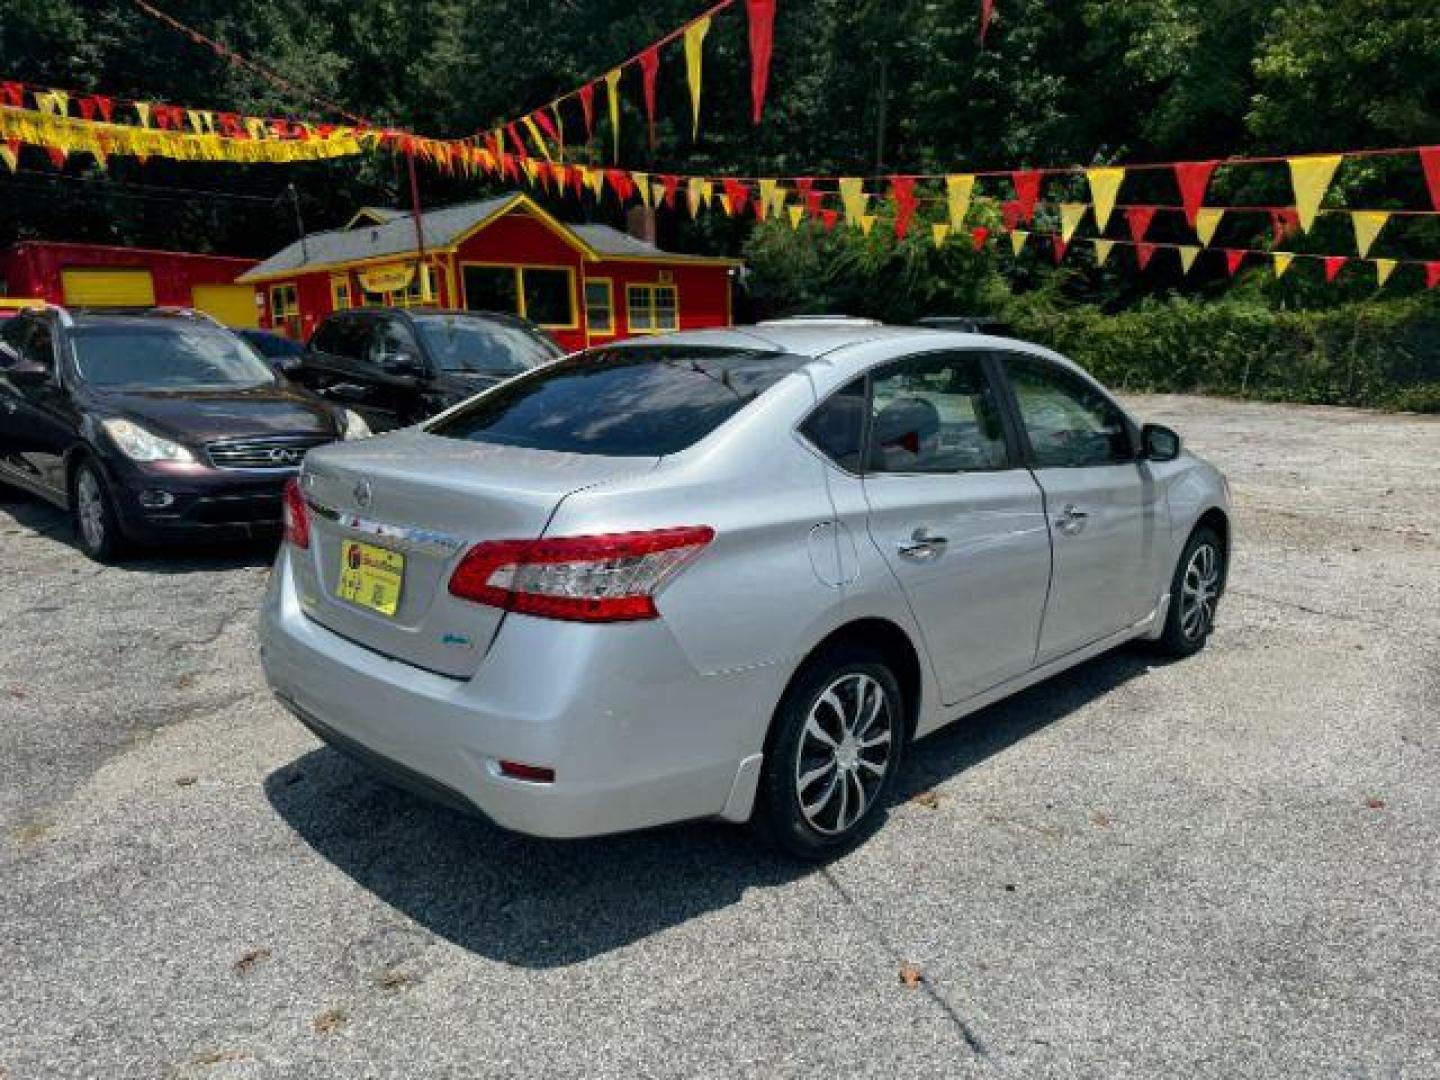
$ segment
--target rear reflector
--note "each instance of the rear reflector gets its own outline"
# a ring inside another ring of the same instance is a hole
[[[555,770],[551,768],[503,760],[499,760],[498,764],[501,775],[511,778],[536,783],[553,783],[555,779]]]
[[[660,587],[696,556],[714,538],[714,530],[704,525],[651,531],[577,537],[485,542],[468,551],[450,579],[449,590],[455,596],[509,611],[562,620],[600,622],[647,620],[659,617],[653,598]]]
[[[296,478],[291,478],[285,484],[282,501],[283,533],[285,541],[300,549],[308,549],[310,537],[310,523],[308,510]]]

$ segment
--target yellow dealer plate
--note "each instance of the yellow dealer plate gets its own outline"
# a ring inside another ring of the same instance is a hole
[[[404,572],[404,555],[381,547],[354,541],[345,541],[341,554],[341,565],[337,593],[342,599],[389,616],[396,615],[401,595]]]

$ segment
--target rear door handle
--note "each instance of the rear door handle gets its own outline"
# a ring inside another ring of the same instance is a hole
[[[1056,526],[1067,535],[1075,535],[1083,530],[1088,519],[1088,514],[1072,504],[1068,504],[1064,509],[1061,514],[1055,521]]]
[[[939,556],[948,543],[948,538],[934,534],[922,527],[915,530],[909,541],[901,541],[897,543],[897,550],[902,557],[916,561],[929,561]]]

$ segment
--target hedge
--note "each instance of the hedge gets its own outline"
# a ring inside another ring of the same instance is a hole
[[[1201,393],[1280,401],[1440,412],[1440,307],[1427,297],[1385,302],[1369,302],[1316,311],[1277,311],[1246,302],[1195,302],[1180,297],[1111,315],[1089,307],[1056,309],[1017,302],[1009,314],[1017,335],[1049,346],[1087,367],[1100,380],[1120,391]]]

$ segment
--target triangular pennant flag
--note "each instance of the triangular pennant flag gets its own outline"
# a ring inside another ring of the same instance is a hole
[[[1002,221],[1005,231],[1014,231],[1023,221],[1023,209],[1018,200],[1007,200],[1002,203]]]
[[[135,101],[133,105],[142,126],[146,128],[150,126],[152,107],[150,103]],[[246,122],[252,138],[256,137],[254,129],[251,125],[255,121],[250,117]]]
[[[1062,262],[1068,248],[1068,244],[1062,237],[1052,236],[1052,253],[1054,261],[1057,266]]]
[[[1088,204],[1072,202],[1063,202],[1059,205],[1061,221],[1061,239],[1067,245],[1076,232],[1088,209]]]
[[[865,214],[860,216],[859,223],[863,235],[868,237],[871,233],[877,218],[875,214]]]
[[[1028,231],[1020,230],[1010,231],[1010,241],[1013,255],[1018,256],[1023,249],[1030,235]]]
[[[994,12],[994,0],[980,0],[979,40],[983,49]]]
[[[600,168],[590,168],[586,179],[594,197],[598,200],[603,197],[604,185],[606,175],[604,170]]]
[[[622,69],[618,68],[607,73],[604,77],[606,85],[609,116],[612,130],[613,150],[613,159],[618,161],[619,155],[620,125],[620,109],[618,91],[622,73]]]
[[[1195,219],[1195,231],[1202,245],[1208,246],[1211,242],[1225,213],[1224,208],[1202,208],[1197,211]]]
[[[1125,209],[1125,216],[1132,241],[1137,244],[1143,241],[1156,214],[1156,208],[1151,206],[1133,206]]]
[[[869,197],[863,192],[863,180],[859,178],[842,178],[838,181],[839,191],[846,218],[848,224],[855,225],[866,212]]]
[[[697,177],[690,177],[687,184],[687,205],[692,218],[698,216],[701,203],[701,190],[702,180]]]
[[[752,122],[758,126],[761,120],[766,93],[773,49],[773,25],[777,0],[746,0],[748,24],[748,37],[751,60]]]
[[[674,174],[664,174],[661,179],[664,205],[669,209],[673,209],[681,178]]]
[[[1427,288],[1432,289],[1440,285],[1440,261],[1428,261],[1424,263]]]
[[[950,227],[948,223],[942,222],[934,222],[931,226],[932,239],[936,248],[942,248],[950,232]]]
[[[1367,256],[1379,234],[1391,216],[1389,212],[1381,211],[1352,211],[1351,216],[1359,256],[1363,258]]]
[[[1094,243],[1096,266],[1103,267],[1108,260],[1114,247],[1114,241],[1102,239],[1096,239]]]
[[[45,148],[51,162],[55,168],[60,169],[64,168],[68,155],[66,148],[51,145]]]
[[[1302,230],[1308,233],[1313,225],[1317,213],[1324,196],[1342,159],[1342,155],[1323,155],[1288,159],[1297,212]]]
[[[774,178],[761,178],[758,182],[759,196],[756,201],[755,208],[756,215],[759,220],[765,220],[772,208],[778,189],[778,180]]]
[[[1114,208],[1119,191],[1125,176],[1124,167],[1100,167],[1085,170],[1092,197],[1098,230],[1103,234]]]
[[[1271,252],[1273,263],[1274,275],[1277,280],[1285,275],[1292,264],[1294,259],[1294,254],[1283,252]]]
[[[553,160],[547,143],[542,135],[533,115],[523,117],[523,122],[534,143],[540,150],[546,161]]]
[[[1440,146],[1425,147],[1418,151],[1432,204],[1433,209],[1440,213]]]
[[[1396,268],[1397,264],[1397,260],[1389,258],[1380,258],[1374,260],[1377,279],[1377,287],[1383,287]]]
[[[915,178],[911,176],[892,176],[891,181],[891,194],[896,210],[894,224],[894,231],[897,238],[903,240],[908,232],[909,226],[917,207],[917,199],[915,193]]]
[[[823,209],[820,215],[823,226],[827,232],[833,231],[837,224],[839,219],[839,212],[832,209]]]
[[[1188,274],[1194,264],[1200,250],[1199,246],[1187,245],[1180,245],[1177,249],[1182,268],[1182,273]]]
[[[645,172],[632,171],[630,175],[644,207],[651,209],[653,193],[651,189],[649,173]]]
[[[984,248],[988,240],[990,230],[986,227],[981,226],[971,229],[971,241],[973,250],[980,251]]]
[[[724,178],[722,182],[724,191],[723,207],[730,216],[738,216],[745,210],[750,196],[749,188],[743,183],[732,178]]]
[[[1137,264],[1142,271],[1147,267],[1153,256],[1155,249],[1155,245],[1150,243],[1138,242],[1135,245]]]
[[[1029,223],[1033,221],[1034,209],[1038,201],[1044,174],[1042,170],[1024,170],[1011,172],[1011,179],[1015,189],[1016,199],[1019,209],[1019,220]]]
[[[628,201],[635,191],[636,185],[631,175],[627,170],[616,168],[605,170],[605,175],[622,206]]]
[[[683,34],[688,86],[692,105],[692,140],[698,137],[698,126],[702,91],[703,43],[711,25],[711,16],[706,16],[697,20],[686,28]]]
[[[1218,162],[1213,160],[1177,163],[1173,166],[1188,223],[1193,230],[1196,226],[1196,216],[1202,203],[1211,177]]]
[[[0,158],[12,174],[16,171],[18,166],[18,153],[19,145],[18,141],[8,141],[0,146]]]
[[[970,205],[976,178],[968,174],[950,174],[946,178],[947,209],[951,228],[958,231],[963,228],[965,219]]]
[[[793,205],[788,208],[788,214],[792,230],[798,230],[800,223],[804,219],[806,211],[802,205]]]
[[[659,65],[659,54],[657,46],[652,45],[639,54],[639,63],[642,73],[643,94],[647,118],[649,145],[653,151],[656,143],[655,132],[656,87]]]
[[[1246,258],[1247,252],[1243,249],[1226,249],[1224,253],[1226,262],[1227,274],[1232,277],[1237,273]]]
[[[581,87],[577,93],[581,103],[583,119],[585,123],[587,142],[593,139],[594,114],[594,96],[595,84],[591,82]]]
[[[1340,271],[1348,260],[1346,256],[1327,256],[1323,258],[1325,278],[1327,282],[1334,282]]]

